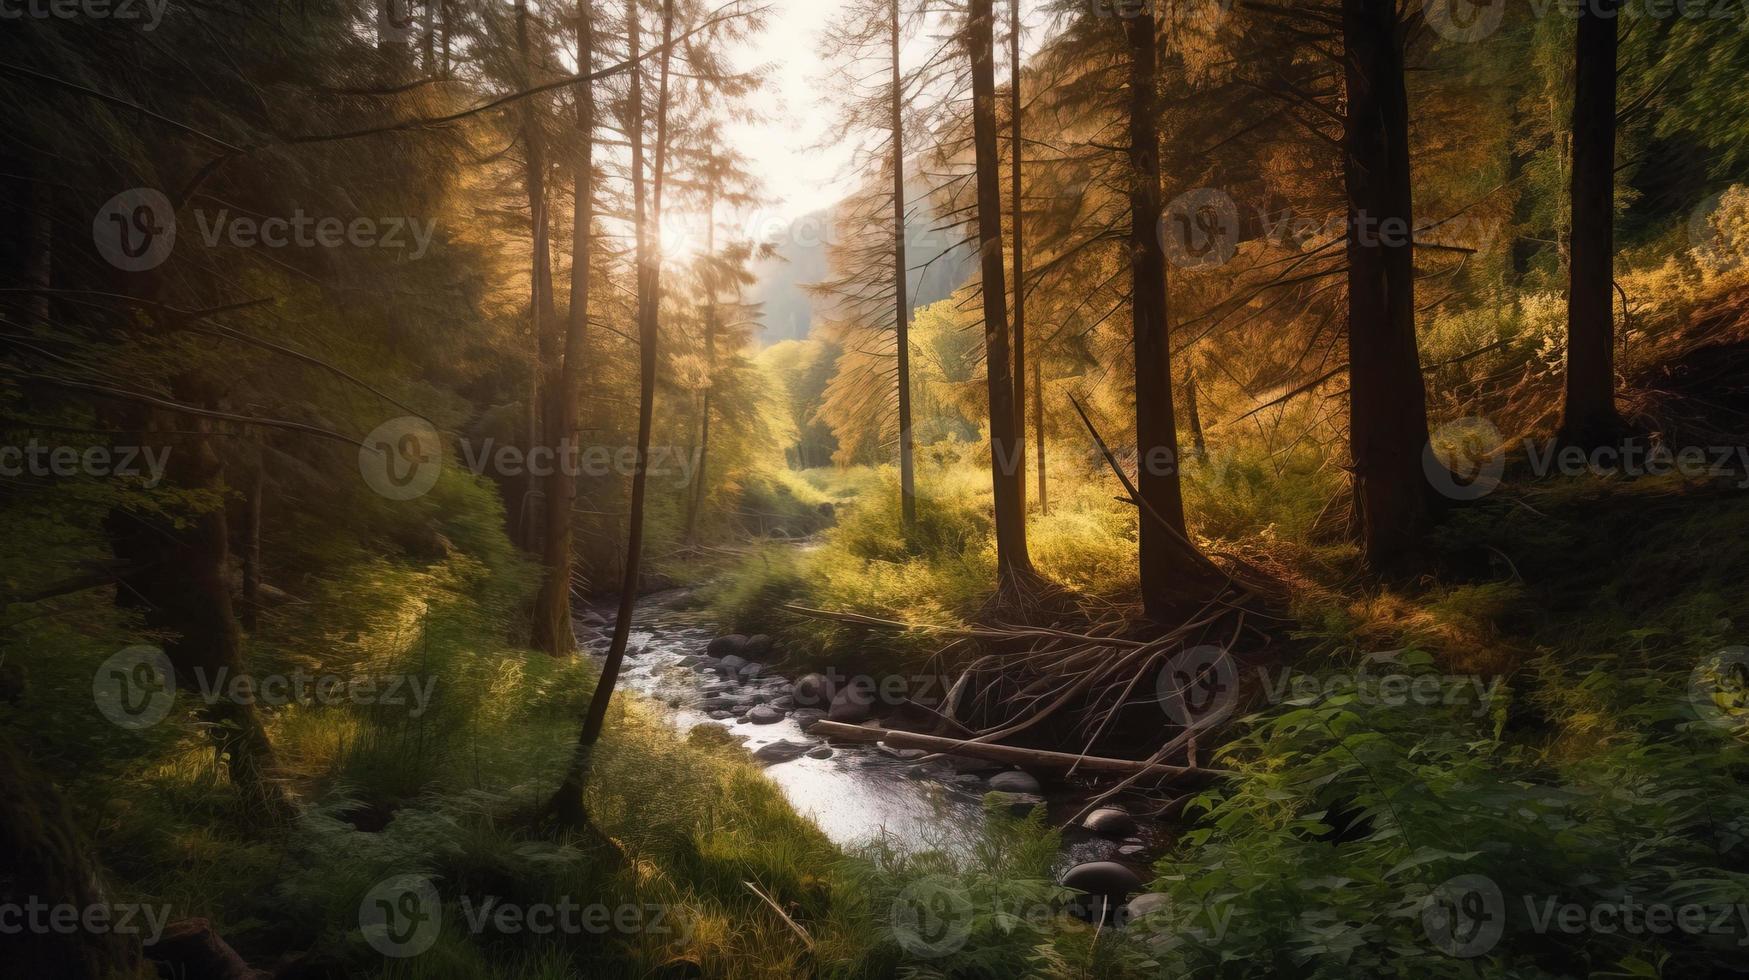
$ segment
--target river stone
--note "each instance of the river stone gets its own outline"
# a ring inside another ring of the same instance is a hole
[[[716,720],[730,719],[734,717],[732,712],[725,710],[718,709],[709,712],[709,717]]]
[[[835,754],[834,750],[830,746],[820,745],[806,753],[809,758],[820,759],[829,759]]]
[[[756,759],[767,764],[775,764],[792,760],[806,754],[811,747],[810,743],[782,740],[778,740],[765,745],[756,750],[753,754]]]
[[[1170,896],[1164,893],[1144,893],[1131,900],[1125,908],[1125,921],[1134,921],[1144,916],[1161,911],[1170,907],[1171,901]]]
[[[833,696],[828,714],[830,720],[847,724],[860,724],[872,717],[876,693],[873,679],[859,676]]]
[[[792,712],[790,716],[796,723],[801,730],[805,732],[817,722],[825,718],[825,712],[812,708],[803,708]]]
[[[699,656],[691,666],[693,670],[700,673],[708,673],[718,670],[718,663],[715,658],[704,656]]]
[[[748,638],[739,634],[731,634],[714,638],[707,644],[706,651],[711,657],[724,658],[732,654],[739,654],[744,650]]]
[[[806,707],[824,707],[830,705],[834,689],[830,680],[824,675],[817,673],[810,673],[797,680],[793,686],[793,696],[797,704]]]
[[[1042,795],[994,791],[986,794],[986,800],[998,806],[1004,807],[1013,815],[1023,817],[1029,815],[1034,808],[1044,804]]]
[[[730,654],[723,657],[717,667],[725,676],[738,677],[740,671],[747,663],[745,659],[737,655]]]
[[[1142,855],[1145,851],[1145,846],[1140,844],[1123,844],[1117,848],[1115,852],[1118,857],[1133,858]]]
[[[920,759],[929,754],[927,751],[918,749],[899,748],[890,745],[885,742],[880,742],[877,746],[880,751],[887,755],[902,761],[914,761]]]
[[[1122,904],[1130,894],[1141,890],[1143,883],[1137,874],[1129,868],[1114,862],[1091,862],[1076,866],[1065,873],[1060,882],[1064,887],[1095,896],[1105,897],[1116,904]]]
[[[756,634],[748,637],[743,651],[744,655],[750,660],[762,658],[769,654],[774,646],[774,641],[771,636],[764,634]]]
[[[1081,824],[1084,828],[1101,836],[1113,839],[1122,839],[1133,835],[1137,829],[1136,821],[1126,812],[1120,809],[1108,807],[1102,807],[1088,814]]]
[[[773,699],[769,702],[772,706],[786,712],[794,709],[796,706],[794,699],[788,695],[782,695]]]
[[[998,774],[989,780],[989,789],[1003,792],[1035,794],[1040,793],[1041,787],[1037,779],[1030,774],[1021,770],[1010,770]]]
[[[778,723],[784,719],[784,713],[767,705],[759,705],[752,708],[748,714],[748,720],[755,724],[763,725]]]

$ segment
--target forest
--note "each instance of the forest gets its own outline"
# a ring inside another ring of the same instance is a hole
[[[0,0],[0,851],[0,977],[34,980],[559,980],[563,978],[1695,978],[1749,974],[1749,320],[1749,2],[1713,0]]]

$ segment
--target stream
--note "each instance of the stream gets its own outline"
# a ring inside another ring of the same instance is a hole
[[[751,755],[777,742],[804,743],[823,758],[805,755],[765,765],[767,776],[781,788],[792,807],[840,846],[851,850],[883,838],[903,851],[942,850],[965,854],[975,845],[987,820],[982,801],[991,777],[1004,770],[998,763],[967,772],[941,761],[920,762],[921,752],[897,752],[876,744],[828,742],[805,733],[787,709],[780,720],[762,725],[745,719],[741,708],[725,709],[724,701],[769,703],[789,693],[792,680],[765,669],[747,680],[723,674],[705,647],[719,632],[703,614],[681,608],[689,593],[676,588],[641,598],[620,679],[623,688],[643,696],[677,729],[686,733],[701,725],[718,725]],[[1158,853],[1157,827],[1146,821],[1126,839],[1106,839],[1077,826],[1065,827],[1057,871],[1085,862],[1115,860],[1141,869]],[[592,657],[603,657],[610,642],[612,607],[594,606],[577,622],[578,641]],[[1041,778],[1048,820],[1059,827],[1073,818],[1085,803],[1085,792]]]

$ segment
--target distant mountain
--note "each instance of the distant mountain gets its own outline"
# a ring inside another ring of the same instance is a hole
[[[750,300],[764,304],[764,327],[757,340],[762,347],[785,340],[807,338],[818,323],[815,302],[803,286],[825,280],[832,274],[828,257],[828,243],[837,240],[836,216],[841,206],[834,206],[801,216],[790,223],[780,240],[776,257],[755,264],[754,271],[758,281],[750,292]],[[976,252],[969,246],[933,229],[934,215],[918,209],[907,226],[907,260],[912,269],[909,287],[912,305],[916,308],[947,298],[970,279],[976,267]],[[913,199],[921,199],[925,189],[918,188]],[[928,269],[918,268],[928,262]]]

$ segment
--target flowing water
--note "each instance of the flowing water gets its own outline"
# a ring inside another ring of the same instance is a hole
[[[767,766],[766,771],[798,812],[811,820],[835,843],[851,849],[882,838],[907,850],[944,849],[964,853],[977,841],[986,819],[982,801],[989,773],[975,774],[901,759],[878,746],[836,742],[829,758],[801,757]],[[640,599],[620,683],[658,706],[677,729],[685,732],[703,724],[723,727],[751,753],[776,741],[804,742],[815,748],[829,743],[804,733],[789,716],[774,724],[757,724],[729,718],[713,720],[700,703],[722,682],[720,675],[682,661],[704,656],[707,643],[720,632],[699,614],[680,608],[687,594],[677,589]],[[1063,869],[1079,862],[1111,859],[1118,844],[1070,826],[1064,833]],[[1085,797],[1045,792],[1048,818],[1060,825],[1080,810]],[[602,656],[607,648],[609,627],[579,625],[579,640],[593,656]],[[767,691],[784,689],[778,680],[769,680]],[[1145,821],[1140,834],[1146,840],[1152,831]],[[600,608],[598,614],[611,618],[612,608]]]

